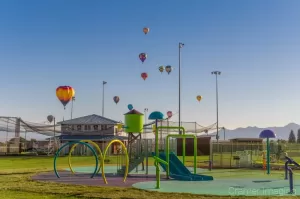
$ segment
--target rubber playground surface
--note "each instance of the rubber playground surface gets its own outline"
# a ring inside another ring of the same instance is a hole
[[[76,173],[75,175],[71,174],[68,170],[59,172],[61,178],[58,179],[54,174],[54,172],[40,174],[33,177],[34,180],[49,181],[74,184],[80,184],[94,186],[107,186],[134,187],[140,189],[151,191],[167,192],[186,193],[214,195],[227,195],[236,196],[240,195],[251,196],[283,196],[300,195],[300,173],[295,173],[294,178],[294,194],[289,194],[290,189],[288,180],[284,180],[284,170],[278,171],[271,171],[270,175],[265,174],[262,170],[234,170],[218,169],[211,171],[203,169],[198,169],[197,172],[206,175],[210,175],[214,177],[214,181],[184,181],[168,180],[164,178],[164,176],[161,177],[161,189],[155,189],[156,182],[155,175],[155,166],[149,166],[148,171],[148,177],[140,167],[138,171],[134,170],[129,174],[125,184],[123,181],[123,177],[115,175],[117,168],[114,166],[105,166],[105,171],[108,183],[108,185],[105,185],[100,175],[97,175],[94,179],[90,178],[91,174],[95,167],[75,167],[74,170]],[[165,174],[164,173],[161,168],[161,174]],[[192,167],[188,169],[192,171]]]

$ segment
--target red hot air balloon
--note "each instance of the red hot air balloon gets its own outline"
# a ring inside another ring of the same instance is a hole
[[[113,99],[116,104],[119,102],[120,98],[118,96],[114,96],[114,98]]]
[[[172,116],[172,111],[168,111],[167,114],[168,118],[171,118]]]
[[[147,79],[148,75],[148,74],[144,72],[145,73],[141,73],[141,77],[145,80]]]
[[[143,29],[144,34],[147,34],[148,33],[150,29],[146,27],[144,28]]]

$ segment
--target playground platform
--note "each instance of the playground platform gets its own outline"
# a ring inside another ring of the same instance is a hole
[[[284,180],[284,171],[273,170],[269,176],[264,171],[260,170],[236,169],[218,169],[211,171],[203,169],[197,169],[197,172],[213,176],[215,180],[209,181],[189,181],[167,180],[163,174],[161,177],[161,189],[155,189],[156,182],[155,173],[155,167],[149,166],[148,171],[148,175],[145,175],[145,171],[139,170],[130,172],[125,183],[123,181],[123,177],[115,175],[116,167],[112,166],[107,166],[105,169],[108,184],[105,184],[100,174],[94,178],[90,178],[94,167],[80,167],[74,168],[77,174],[73,174],[67,169],[59,172],[61,178],[56,177],[53,172],[43,173],[32,177],[33,180],[62,183],[77,185],[99,186],[110,187],[122,187],[126,188],[133,187],[139,189],[150,191],[181,193],[188,193],[206,195],[233,196],[300,196],[300,171],[294,171],[294,194],[289,194],[289,184],[288,180]]]
[[[127,177],[125,184],[123,181],[123,177],[114,175],[106,174],[108,184],[105,184],[101,176],[102,175],[98,175],[93,178],[89,178],[92,176],[89,174],[85,173],[71,174],[70,172],[64,171],[65,172],[60,172],[60,177],[62,178],[57,178],[53,173],[53,172],[42,173],[31,178],[34,180],[46,182],[53,182],[69,184],[78,185],[98,186],[117,187],[132,187],[133,184],[140,182],[155,181],[155,175],[142,176],[140,175],[131,175]],[[162,181],[164,180],[163,178]]]

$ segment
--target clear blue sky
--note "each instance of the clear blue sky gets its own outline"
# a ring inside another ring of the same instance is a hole
[[[102,94],[102,81],[107,80],[105,100],[105,116],[117,120],[123,120],[123,113],[127,112],[127,104],[132,103],[136,109],[142,111],[146,106],[150,111],[159,110],[165,113],[170,110],[174,112],[178,112],[178,41],[186,44],[182,51],[182,121],[196,121],[204,126],[216,122],[215,89],[215,77],[211,75],[211,71],[216,70],[222,71],[219,81],[219,114],[220,125],[230,128],[245,126],[280,126],[292,122],[300,123],[299,89],[300,81],[300,0],[251,0],[246,1],[234,0],[229,1],[203,0],[124,1],[74,0],[34,0],[22,1],[8,0],[0,2],[0,58],[1,76],[0,97],[1,115],[22,117],[25,121],[45,121],[48,114],[54,114],[58,120],[70,118],[70,103],[65,111],[55,95],[55,88],[61,85],[70,85],[76,89],[76,101],[74,105],[74,117],[92,114],[101,114]],[[175,69],[170,75],[158,73],[158,65],[172,65]],[[148,58],[143,65],[137,57],[140,52],[147,52]],[[144,82],[140,76],[140,72],[147,72],[150,76]],[[144,36],[142,29],[146,26],[150,28],[149,34]],[[121,98],[117,106],[112,99],[116,95]],[[199,94],[203,96],[203,100],[198,104],[195,97]]]

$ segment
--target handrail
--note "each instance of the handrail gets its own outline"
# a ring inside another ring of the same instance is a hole
[[[293,164],[298,167],[300,166],[299,164],[292,159],[287,156],[284,157],[288,160],[285,163],[285,180],[287,180],[288,178],[288,173],[289,171],[289,184],[290,190],[289,194],[293,194],[294,192],[293,185],[294,187],[293,182],[293,173],[292,169],[287,165],[292,164]]]
[[[153,157],[155,161],[154,164],[156,168],[156,188],[159,189],[160,187],[160,173],[159,164],[158,164],[159,162],[163,164],[167,165],[168,168],[168,163],[165,161],[156,156],[151,156]]]
[[[166,165],[168,165],[168,162],[165,161],[156,156],[153,156],[153,157],[155,160],[156,161]]]

